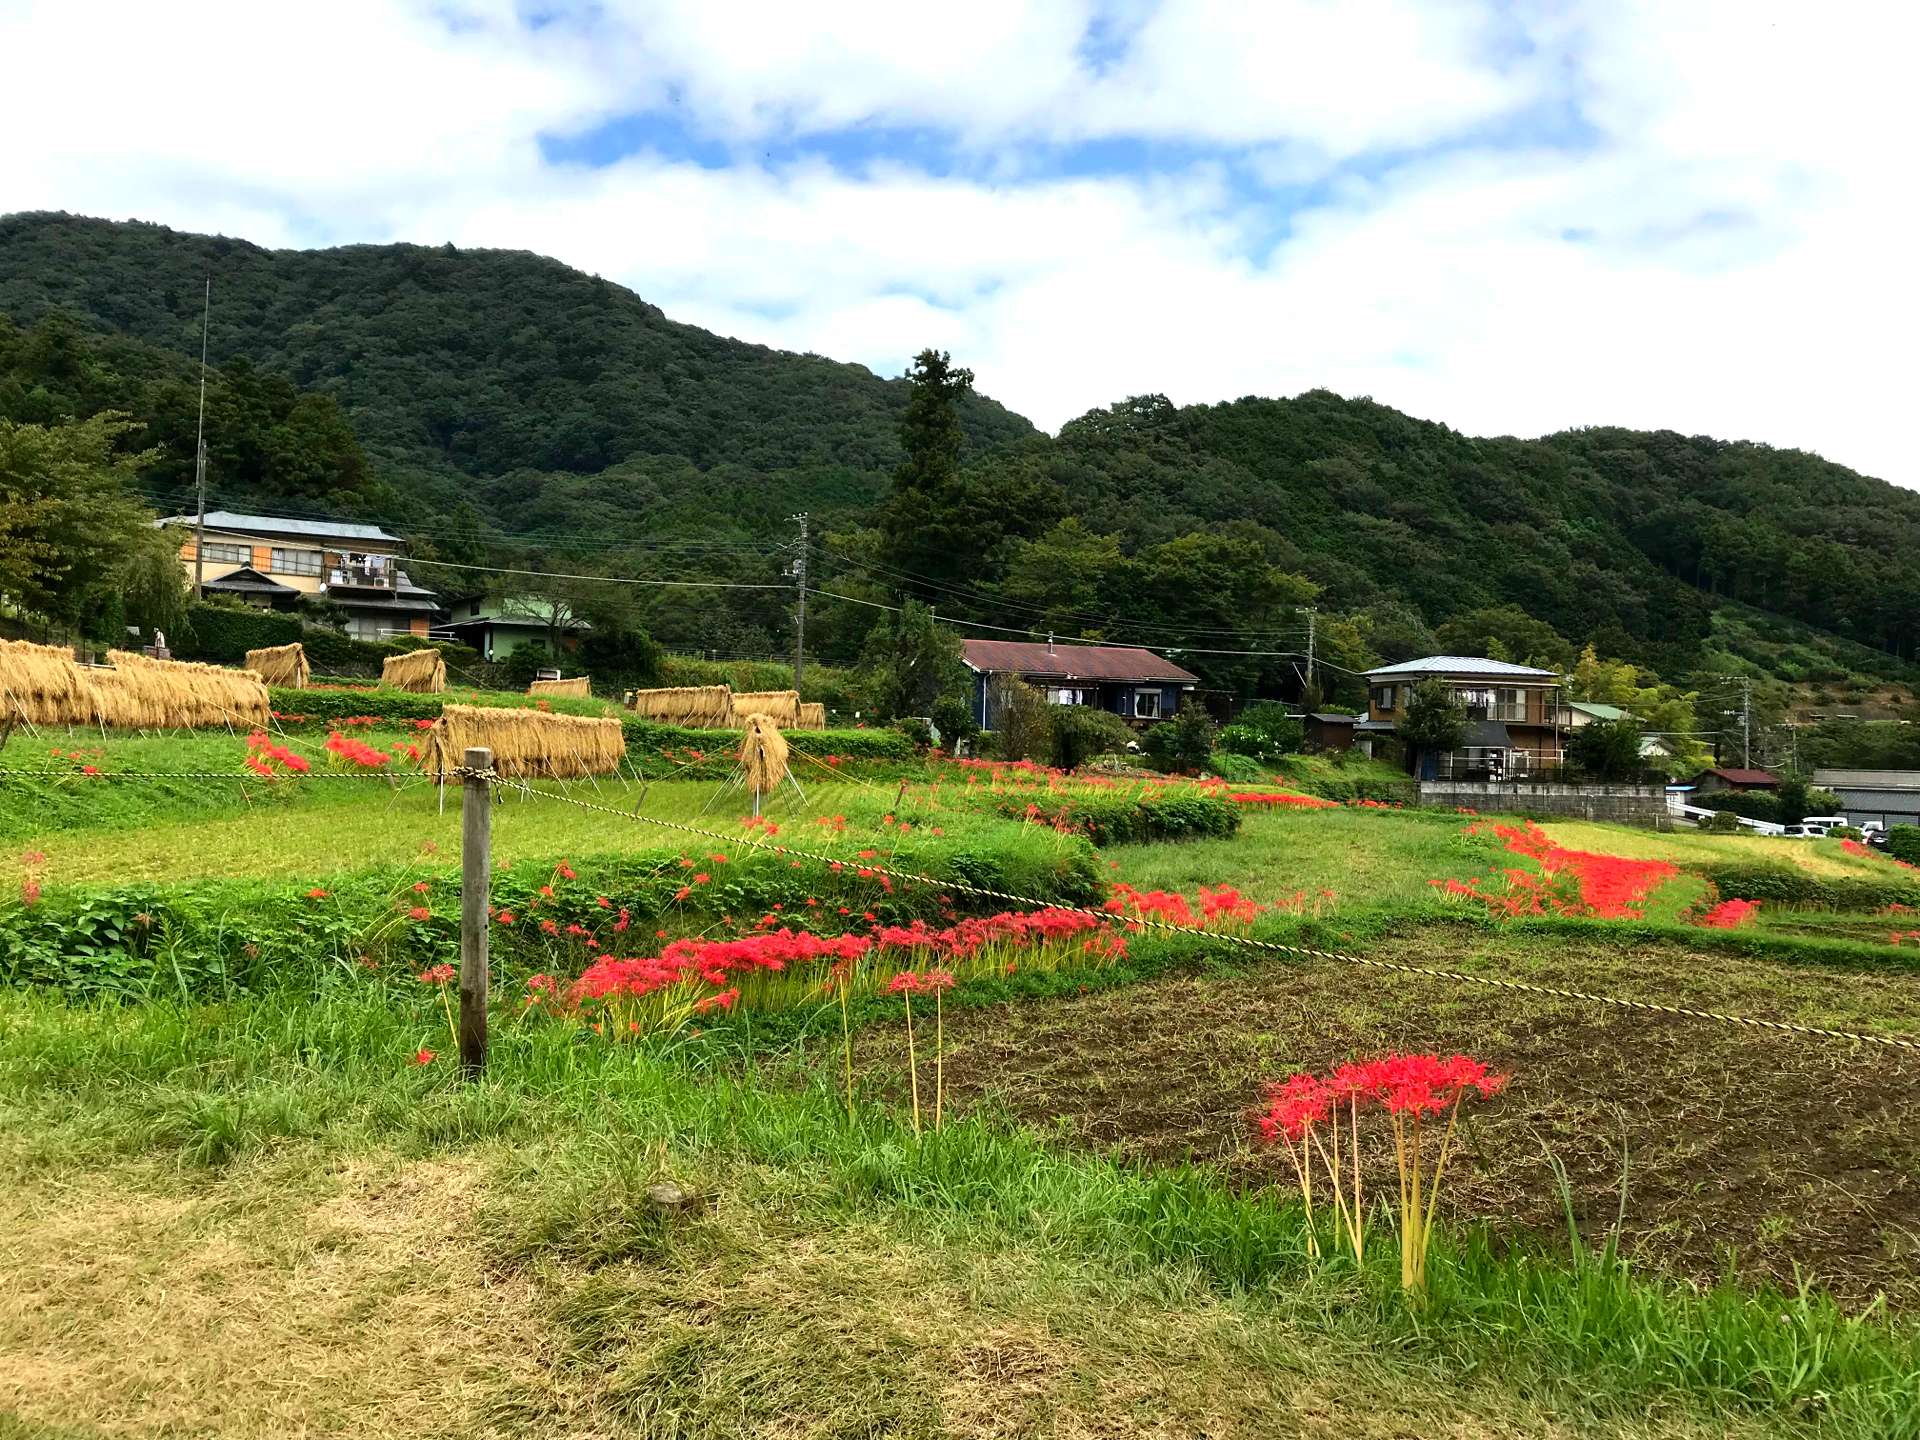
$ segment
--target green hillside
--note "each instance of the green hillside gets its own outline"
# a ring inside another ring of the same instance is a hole
[[[1920,496],[1804,453],[1674,434],[1591,429],[1532,440],[1475,437],[1328,391],[1179,408],[1149,394],[1089,413],[1049,438],[992,401],[959,389],[960,452],[949,480],[886,505],[909,387],[851,365],[749,345],[676,323],[623,287],[526,253],[390,245],[284,252],[147,225],[39,214],[0,218],[0,418],[45,421],[123,409],[143,425],[125,443],[156,446],[141,483],[156,507],[181,507],[191,476],[201,283],[215,274],[209,427],[214,498],[235,507],[364,515],[392,522],[426,555],[491,564],[567,559],[636,576],[692,575],[764,585],[779,578],[793,510],[819,516],[813,574],[823,587],[881,603],[916,595],[945,617],[1174,649],[1213,683],[1245,692],[1295,684],[1307,602],[1319,609],[1318,655],[1349,668],[1434,647],[1489,649],[1566,664],[1584,643],[1678,681],[1702,671],[1771,675],[1803,689],[1912,685],[1920,636]],[[643,618],[669,644],[761,653],[790,643],[785,597],[773,591],[666,591],[646,598]],[[825,659],[856,658],[881,610],[821,599],[808,638]]]

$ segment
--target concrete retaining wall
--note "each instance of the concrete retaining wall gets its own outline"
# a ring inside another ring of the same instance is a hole
[[[1655,827],[1671,822],[1664,788],[1627,785],[1578,785],[1558,783],[1423,781],[1419,784],[1420,803],[1425,806],[1468,808],[1485,813],[1566,816]]]

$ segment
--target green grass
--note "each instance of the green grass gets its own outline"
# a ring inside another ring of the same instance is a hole
[[[657,1170],[722,1177],[725,1211],[744,1205],[828,1247],[860,1245],[863,1226],[911,1236],[966,1271],[1064,1265],[1173,1298],[1176,1318],[1195,1325],[1212,1305],[1235,1306],[1299,1350],[1386,1354],[1456,1408],[1487,1374],[1528,1413],[1613,1423],[1651,1408],[1683,1425],[1754,1424],[1787,1432],[1813,1418],[1832,1435],[1911,1436],[1920,1417],[1920,1344],[1910,1326],[1847,1319],[1817,1297],[1689,1292],[1634,1275],[1608,1258],[1497,1250],[1469,1232],[1441,1237],[1430,1305],[1416,1313],[1401,1301],[1384,1254],[1367,1271],[1307,1258],[1301,1212],[1274,1191],[1237,1194],[1203,1171],[1140,1172],[978,1120],[915,1144],[892,1112],[866,1105],[851,1125],[835,1090],[783,1071],[743,1072],[687,1041],[660,1051],[578,1043],[567,1026],[502,1026],[485,1084],[452,1084],[443,1064],[411,1066],[419,1024],[363,994],[337,993],[307,1001],[98,1011],[17,995],[0,998],[0,1109],[17,1181],[153,1156],[241,1176],[293,1148],[343,1158],[381,1146],[407,1156],[485,1156],[498,1168],[481,1221],[500,1263],[686,1265],[684,1249],[724,1238],[671,1234],[636,1205],[637,1185]],[[699,1385],[692,1371],[655,1389],[661,1406],[692,1405]],[[848,1381],[873,1386],[889,1366],[885,1346],[858,1361]],[[565,1312],[602,1341],[613,1315]],[[792,1387],[809,1357],[769,1360]],[[972,1303],[992,1312],[991,1290]]]

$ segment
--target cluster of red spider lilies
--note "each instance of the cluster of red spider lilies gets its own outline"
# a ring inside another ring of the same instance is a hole
[[[1490,1099],[1504,1091],[1509,1079],[1471,1056],[1391,1053],[1375,1059],[1345,1063],[1322,1076],[1301,1072],[1265,1087],[1264,1104],[1248,1114],[1254,1133],[1263,1143],[1281,1146],[1290,1159],[1306,1208],[1309,1253],[1321,1253],[1314,1208],[1317,1174],[1325,1174],[1339,1240],[1359,1263],[1364,1262],[1368,1213],[1364,1185],[1363,1152],[1385,1150],[1384,1142],[1367,1144],[1369,1131],[1382,1127],[1390,1138],[1397,1181],[1397,1227],[1400,1240],[1402,1288],[1415,1295],[1424,1294],[1431,1229],[1462,1106],[1471,1097]],[[1436,1145],[1432,1132],[1443,1115],[1446,1123]]]
[[[1542,915],[1614,919],[1643,919],[1645,904],[1660,887],[1679,874],[1678,867],[1664,860],[1641,860],[1568,849],[1557,844],[1530,821],[1516,825],[1480,821],[1466,827],[1466,835],[1491,833],[1501,840],[1505,849],[1534,862],[1538,870],[1508,867],[1496,876],[1469,880],[1434,879],[1427,882],[1449,896],[1484,905],[1489,913],[1501,918]]]

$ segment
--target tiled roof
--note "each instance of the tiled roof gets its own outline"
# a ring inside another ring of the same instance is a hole
[[[1083,645],[1037,642],[966,639],[962,641],[964,659],[969,666],[980,672],[1054,676],[1065,678],[1115,681],[1166,681],[1196,685],[1198,677],[1149,650],[1136,647]]]
[[[1370,670],[1364,673],[1370,680],[1431,675],[1448,676],[1501,677],[1558,680],[1558,672],[1483,657],[1449,656],[1444,655],[1424,657]]]
[[[1703,775],[1715,775],[1732,784],[1763,786],[1778,785],[1778,779],[1775,775],[1762,769],[1715,767],[1702,772]]]

